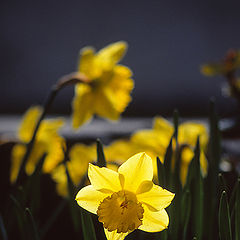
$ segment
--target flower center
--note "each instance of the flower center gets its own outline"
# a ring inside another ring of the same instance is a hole
[[[108,231],[112,231],[117,230],[118,233],[125,233],[129,231],[133,231],[133,230],[138,228],[142,223],[143,214],[144,210],[141,203],[138,202],[135,194],[125,190],[121,190],[123,191],[116,192],[104,199],[100,204],[97,211],[97,215],[99,216],[99,221],[103,223],[104,228],[108,229]]]

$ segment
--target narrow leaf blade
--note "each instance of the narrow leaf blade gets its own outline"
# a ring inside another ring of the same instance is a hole
[[[97,165],[100,167],[106,167],[106,161],[103,149],[103,146],[100,140],[101,139],[98,139],[96,140],[97,144]]]
[[[223,191],[221,196],[219,210],[219,236],[221,240],[232,240],[231,223],[229,209],[229,207],[227,199],[227,195],[225,191]]]

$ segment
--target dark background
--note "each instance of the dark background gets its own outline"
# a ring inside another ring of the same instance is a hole
[[[1,81],[0,96],[0,113],[5,114],[23,113],[31,104],[42,104],[48,93],[50,88],[58,78],[75,70],[80,48],[90,44],[99,49],[110,43],[123,39],[129,43],[129,51],[121,63],[130,67],[134,73],[135,87],[133,94],[133,100],[123,115],[128,116],[153,116],[157,114],[170,115],[174,108],[179,108],[181,115],[188,116],[200,116],[206,114],[210,97],[215,95],[221,114],[225,116],[233,114],[237,109],[237,104],[232,100],[221,96],[221,89],[222,77],[208,78],[202,75],[199,70],[200,65],[211,60],[216,60],[221,58],[229,48],[240,48],[240,1],[208,1],[162,1],[158,0],[138,1],[132,0],[124,1],[104,0],[72,1],[55,0],[33,1],[11,1],[3,0],[0,7],[0,25],[1,29],[0,38],[0,77]],[[52,109],[52,113],[70,114],[71,110],[70,104],[73,94],[73,88],[69,87],[59,94]]]

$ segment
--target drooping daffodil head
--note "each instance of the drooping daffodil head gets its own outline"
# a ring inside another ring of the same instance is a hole
[[[99,167],[89,163],[88,175],[91,185],[86,186],[79,191],[76,196],[76,200],[79,205],[90,212],[98,215],[98,220],[103,223],[105,233],[108,240],[122,240],[130,233],[136,229],[139,229],[148,232],[156,232],[161,231],[168,227],[169,222],[169,218],[165,208],[169,206],[175,195],[152,182],[153,176],[153,169],[152,160],[147,154],[142,152],[131,157],[119,167],[117,171],[112,170],[104,167]]]
[[[32,174],[39,160],[46,154],[43,166],[43,173],[50,173],[64,158],[64,154],[63,149],[65,145],[65,140],[59,135],[58,130],[62,127],[64,123],[63,119],[59,118],[58,119],[44,120],[42,122],[37,133],[35,142],[32,150],[27,162],[25,170],[28,175]],[[12,159],[10,173],[10,179],[12,183],[16,180],[21,163],[26,151],[26,144],[30,141],[36,125],[39,118],[42,112],[42,108],[39,106],[34,106],[29,109],[25,114],[19,127],[18,134],[19,143],[14,146],[12,150]]]
[[[72,114],[73,128],[77,128],[91,119],[94,114],[98,115],[98,116],[112,120],[118,120],[121,113],[125,110],[131,99],[130,94],[134,86],[133,80],[131,79],[132,73],[128,67],[118,64],[125,54],[127,49],[127,42],[120,41],[109,45],[97,52],[91,47],[86,47],[81,50],[78,71],[88,79],[88,83],[81,83],[76,85],[75,90],[75,96],[72,104],[73,112]]]

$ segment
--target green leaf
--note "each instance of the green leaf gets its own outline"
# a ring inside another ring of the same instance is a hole
[[[40,206],[40,199],[41,201],[40,192],[41,188],[40,186],[41,181],[42,169],[46,155],[45,153],[37,164],[35,170],[31,176],[29,177],[28,177],[26,185],[24,187],[26,198],[30,200],[30,208],[32,213],[34,214],[39,210]]]
[[[167,189],[170,185],[171,179],[172,174],[171,171],[172,158],[173,154],[172,143],[172,138],[171,138],[165,154],[164,159],[164,165],[165,171],[166,183]]]
[[[80,210],[81,214],[81,220],[83,232],[84,240],[96,240],[96,236],[95,232],[94,227],[91,216],[87,211],[81,208],[80,207],[81,211]]]
[[[237,183],[238,183],[236,192],[235,209],[235,238],[236,240],[240,240],[240,178],[238,178]]]
[[[223,175],[221,174],[223,173],[219,173],[218,175],[219,181],[219,187],[221,194],[222,192],[227,190],[226,182]]]
[[[194,223],[193,223],[195,235],[198,239],[202,239],[203,223],[203,182],[200,165],[200,147],[199,138],[198,136],[194,155],[193,164],[194,172],[193,181],[191,185],[191,192],[193,193],[192,197],[193,201],[192,206],[194,206],[193,211],[193,215]]]
[[[221,196],[219,210],[219,234],[220,240],[232,240],[231,223],[229,209],[229,207],[227,199],[227,195],[225,191],[223,191]]]
[[[200,147],[199,138],[198,136],[194,154],[194,156],[189,166],[186,184],[185,185],[185,192],[187,188],[191,190],[190,191],[192,202],[191,207],[192,205],[192,225],[191,223],[193,233],[198,239],[202,239],[203,229],[203,199],[204,195],[203,186],[203,180],[201,172],[200,163]]]
[[[79,230],[80,223],[79,208],[76,203],[75,198],[76,193],[76,189],[74,185],[68,170],[67,165],[65,162],[65,169],[67,177],[68,187],[68,191],[69,199],[68,197],[69,202],[69,206],[71,215],[73,222],[74,227],[76,234]]]
[[[26,218],[25,213],[21,205],[17,199],[12,195],[10,195],[10,198],[13,204],[13,205],[17,220],[19,229],[20,230],[21,238],[22,239],[27,239],[26,222]]]
[[[31,212],[29,208],[26,208],[25,211],[26,219],[28,230],[29,240],[40,240],[39,234],[37,228],[37,227]]]
[[[174,129],[174,137],[176,140],[177,143],[178,136],[178,132],[179,118],[179,114],[178,110],[175,109],[173,113],[173,117]]]
[[[187,236],[187,233],[190,216],[191,210],[191,195],[189,190],[187,190],[183,192],[181,202],[181,224],[183,227],[183,238],[181,239],[185,240]]]
[[[208,174],[205,183],[206,183],[205,188],[206,199],[205,200],[209,207],[205,209],[205,213],[204,211],[205,217],[204,224],[205,234],[211,239],[215,238],[216,234],[218,234],[215,228],[212,227],[215,221],[215,217],[217,209],[217,194],[218,180],[219,166],[221,154],[221,142],[220,133],[218,125],[218,117],[215,108],[215,103],[214,99],[211,99],[210,104],[209,120],[210,130],[210,134],[208,148]]]
[[[158,180],[159,184],[161,187],[166,188],[166,184],[165,173],[164,166],[161,162],[158,156],[157,159],[157,164],[158,176]]]
[[[1,236],[3,240],[7,240],[7,234],[3,220],[1,214],[0,216],[0,234],[1,232],[0,236]]]
[[[47,218],[47,222],[42,226],[40,234],[41,235],[41,239],[45,239],[44,238],[48,231],[51,227],[55,221],[56,221],[60,214],[63,210],[67,204],[69,202],[65,199],[63,199],[57,206],[54,210],[52,214]]]
[[[104,155],[103,146],[100,140],[101,139],[98,139],[96,140],[97,144],[97,165],[100,167],[106,167],[106,160]]]

